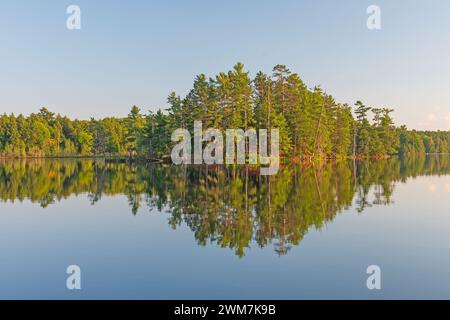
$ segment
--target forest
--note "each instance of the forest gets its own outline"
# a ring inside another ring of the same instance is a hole
[[[391,155],[418,155],[428,153],[450,153],[450,132],[442,131],[437,132],[408,130],[405,126],[395,126],[392,115],[393,109],[386,107],[369,107],[359,100],[352,106],[335,102],[333,97],[317,86],[309,89],[297,73],[292,73],[285,65],[276,65],[270,75],[258,72],[252,80],[242,63],[237,63],[232,70],[210,77],[200,73],[194,80],[193,87],[184,98],[173,92],[167,97],[168,109],[144,113],[139,106],[133,106],[126,118],[107,117],[102,119],[79,120],[56,114],[45,108],[28,116],[9,114],[0,115],[0,157],[7,158],[73,157],[84,156],[124,157],[136,159],[160,159],[168,157],[173,144],[171,134],[176,128],[184,128],[193,131],[193,120],[202,121],[204,128],[229,129],[266,129],[277,128],[280,133],[280,150],[283,158],[309,162],[316,159],[385,158]]]

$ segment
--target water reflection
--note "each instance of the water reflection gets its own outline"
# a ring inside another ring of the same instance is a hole
[[[137,213],[139,208],[147,207],[149,211],[167,212],[169,224],[174,230],[185,223],[192,231],[199,245],[215,243],[224,248],[230,248],[240,257],[245,256],[245,250],[253,240],[261,247],[272,246],[278,255],[287,254],[292,246],[298,245],[311,227],[320,229],[344,209],[354,205],[358,212],[363,212],[365,208],[377,205],[389,205],[392,201],[395,183],[420,175],[441,175],[450,173],[450,156],[431,156],[405,159],[394,158],[387,161],[334,163],[317,166],[287,166],[274,176],[261,176],[251,168],[197,167],[153,165],[147,166],[105,162],[101,160],[56,160],[0,161],[0,197],[2,201],[14,201],[28,199],[45,207],[74,195],[85,193],[93,205],[105,195],[123,194],[127,196],[133,215]]]

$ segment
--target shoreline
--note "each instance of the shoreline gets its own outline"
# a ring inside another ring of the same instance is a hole
[[[126,156],[86,155],[71,155],[49,156],[4,156],[0,155],[0,160],[52,160],[75,159],[94,159],[113,160],[127,162],[148,162],[157,163],[166,162],[170,159],[169,157],[149,159],[136,157],[132,158]],[[351,156],[336,158],[323,158],[303,157],[295,156],[287,158],[288,157],[280,157],[282,162],[295,163],[303,163],[326,162],[346,161],[353,160],[359,161],[370,160],[386,160],[393,157],[408,157],[427,156],[450,155],[450,153],[423,153],[419,154],[407,155],[395,154],[380,156],[371,156],[367,157],[363,156]]]

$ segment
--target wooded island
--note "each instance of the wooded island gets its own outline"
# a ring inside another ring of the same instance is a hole
[[[442,131],[433,132],[409,130],[404,126],[396,127],[391,116],[393,110],[389,108],[374,108],[366,106],[360,101],[355,102],[353,111],[350,105],[338,103],[318,86],[311,89],[306,86],[297,73],[293,73],[284,65],[275,66],[270,76],[259,71],[252,80],[241,63],[237,63],[232,70],[209,78],[203,74],[197,76],[189,93],[183,98],[172,92],[168,97],[168,109],[142,114],[140,107],[134,106],[126,118],[107,117],[102,119],[78,120],[55,114],[43,107],[38,113],[27,116],[8,114],[0,115],[0,158],[93,156],[116,156],[148,159],[167,158],[173,145],[171,134],[177,127],[192,130],[194,121],[202,121],[203,127],[224,130],[231,128],[280,129],[280,150],[283,158],[309,161],[317,159],[382,158],[395,154],[414,155],[429,153],[450,153],[450,132]]]

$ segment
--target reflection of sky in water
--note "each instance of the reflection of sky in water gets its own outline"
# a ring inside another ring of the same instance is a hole
[[[409,178],[406,183],[397,183],[391,205],[369,207],[361,215],[351,209],[339,214],[319,232],[311,228],[299,246],[294,246],[288,254],[280,257],[275,254],[272,247],[259,248],[254,242],[242,260],[229,249],[223,249],[214,245],[198,246],[191,231],[185,225],[174,231],[167,224],[167,214],[140,209],[136,217],[130,214],[127,199],[123,196],[105,197],[92,207],[85,196],[73,197],[43,209],[29,202],[1,204],[0,248],[2,253],[0,261],[0,298],[276,298],[450,298],[450,253],[449,176]],[[68,291],[65,287],[65,268],[71,264],[79,264],[82,270],[82,291]],[[370,291],[365,288],[366,266],[377,263],[382,268],[382,291]]]

